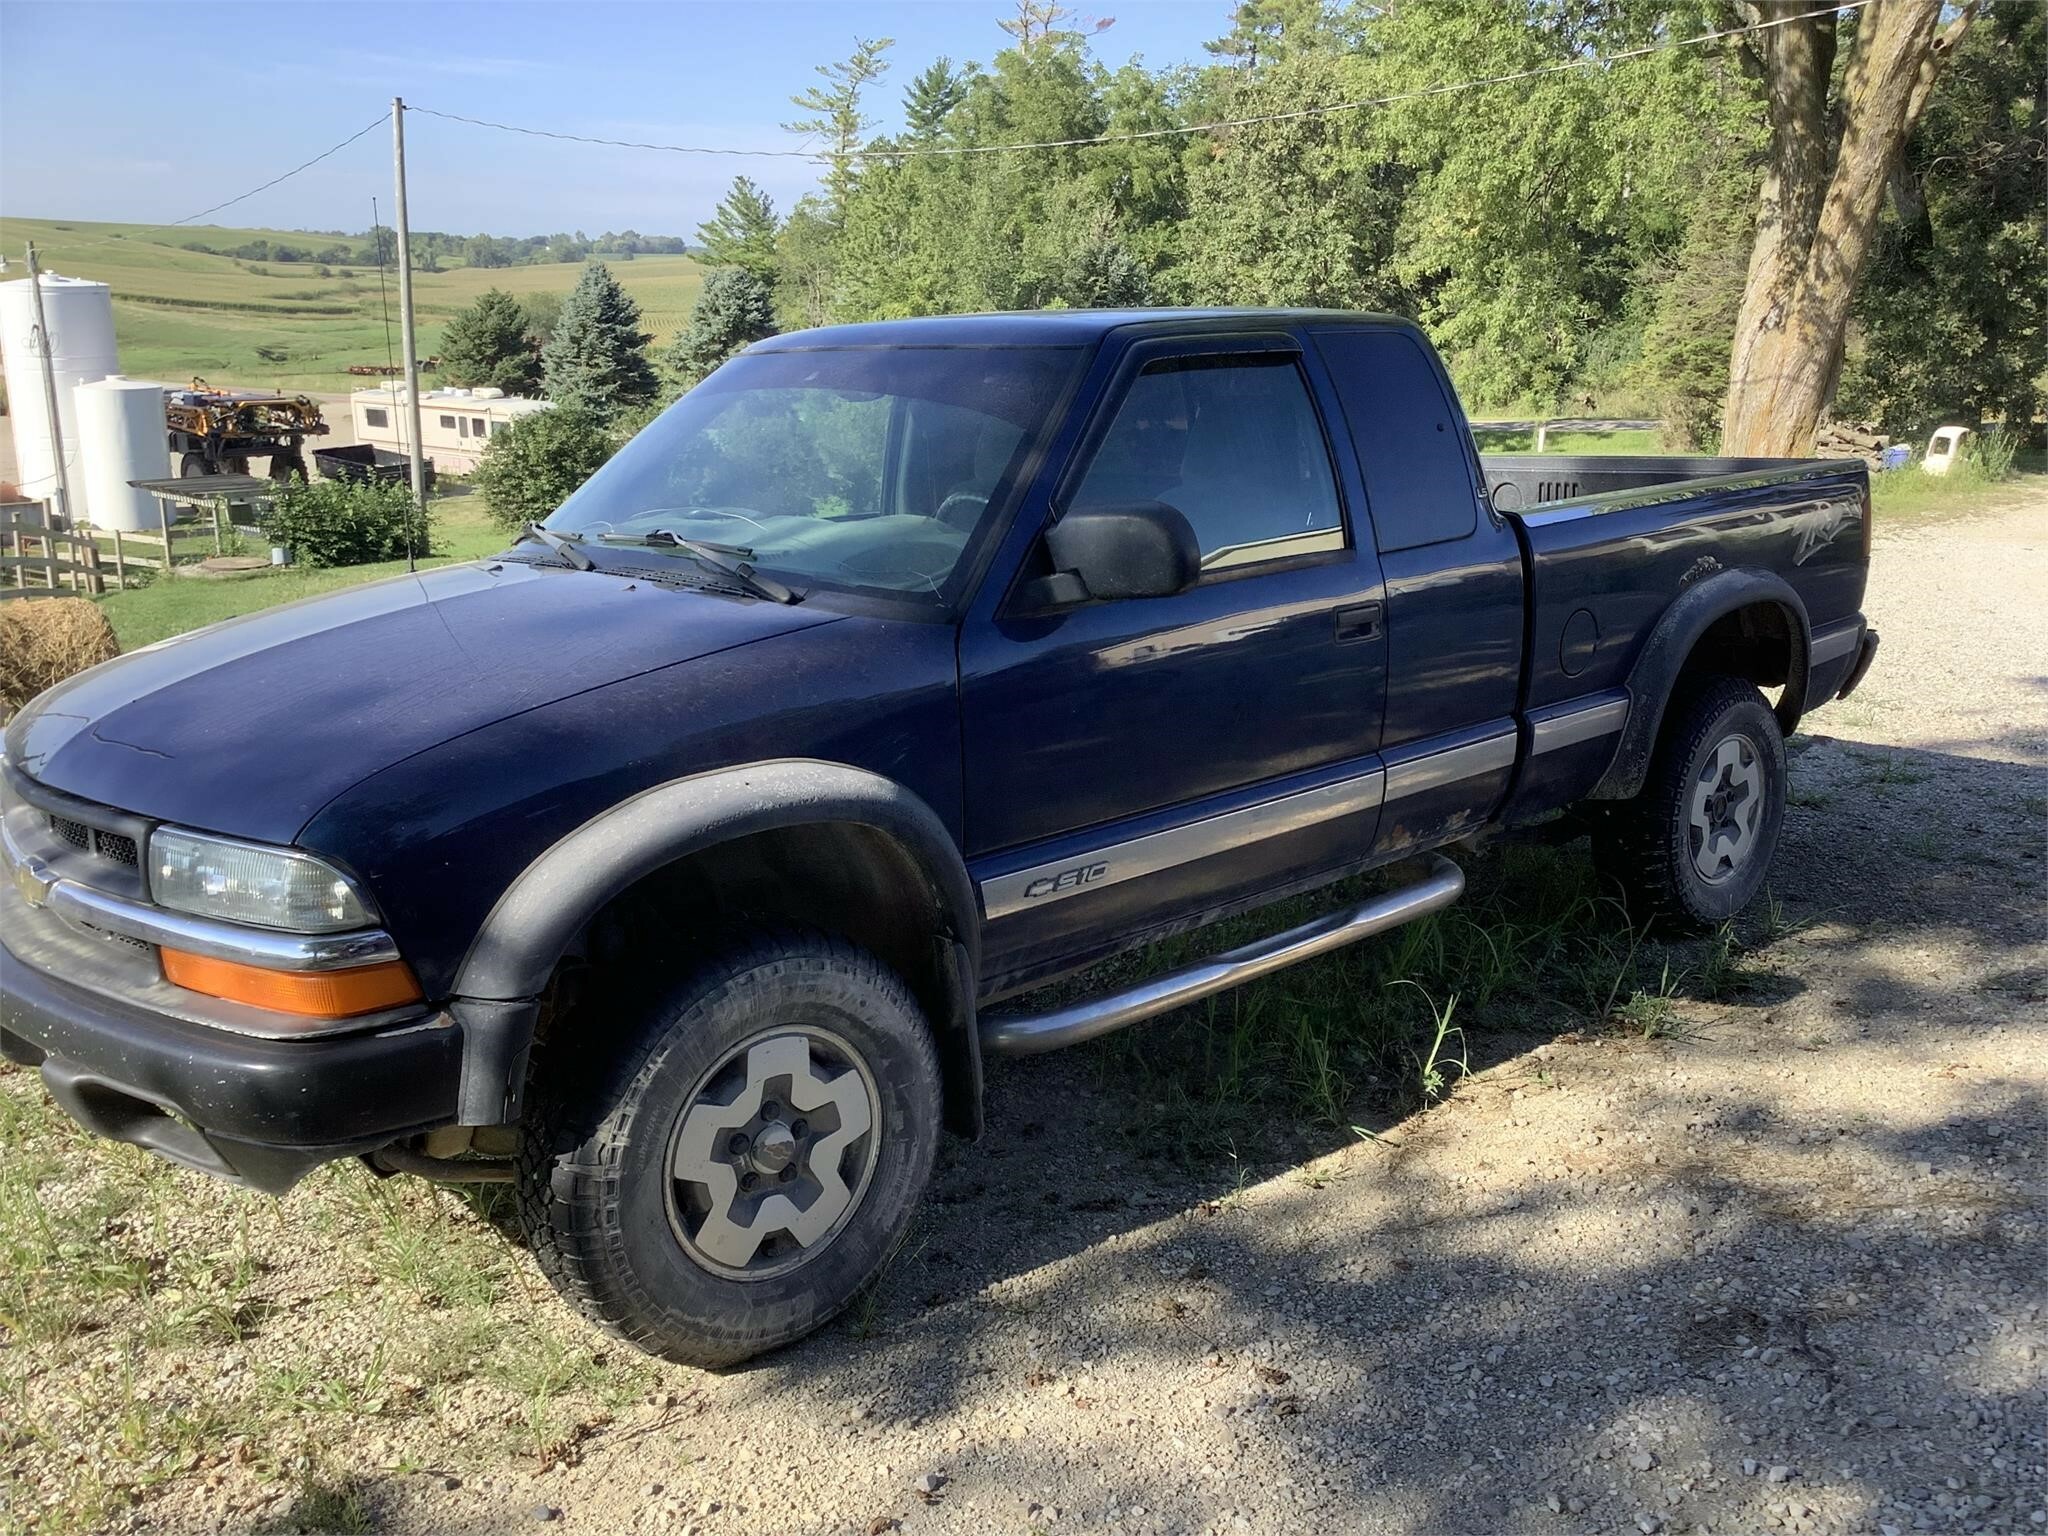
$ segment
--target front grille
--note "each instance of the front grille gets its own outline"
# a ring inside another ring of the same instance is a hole
[[[103,831],[73,819],[51,814],[48,821],[52,833],[71,846],[100,858],[132,869],[138,867],[138,850],[136,840],[128,835]]]

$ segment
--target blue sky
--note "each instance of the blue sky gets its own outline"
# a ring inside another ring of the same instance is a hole
[[[856,34],[895,37],[892,71],[875,95],[875,113],[893,126],[902,85],[936,55],[985,61],[1007,41],[996,25],[1009,0],[837,3],[833,0],[726,0],[722,3],[528,3],[129,4],[0,0],[0,211],[17,216],[137,221],[176,220],[282,172],[370,122],[394,95],[451,112],[608,137],[736,147],[790,147],[788,96],[811,82],[813,65],[846,55]],[[511,234],[622,229],[689,235],[736,173],[752,175],[785,210],[816,178],[808,162],[683,156],[549,143],[411,115],[407,121],[411,217],[416,228]],[[209,222],[291,228],[363,229],[375,194],[389,217],[390,156],[387,130]],[[1226,31],[1230,0],[1125,0],[1080,8],[1116,19],[1093,46],[1111,64],[1139,54],[1153,67],[1203,58],[1200,42]]]

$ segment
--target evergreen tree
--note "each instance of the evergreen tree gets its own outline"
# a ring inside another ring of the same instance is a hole
[[[686,327],[672,343],[663,361],[672,380],[684,391],[694,386],[729,358],[753,342],[776,333],[774,301],[768,284],[746,267],[727,267],[713,271],[708,277]]]
[[[887,72],[888,64],[883,56],[893,45],[893,39],[856,39],[855,50],[847,60],[814,67],[827,84],[812,87],[790,98],[793,105],[813,115],[784,124],[785,130],[823,140],[831,162],[825,177],[831,221],[839,223],[860,173],[854,156],[874,120],[864,115],[862,102],[865,89]]]
[[[950,58],[942,55],[913,79],[904,96],[904,112],[910,138],[915,142],[928,143],[939,137],[947,119],[966,98],[968,80],[977,68],[971,63],[957,72]]]
[[[640,310],[602,263],[591,262],[562,307],[559,322],[541,353],[547,391],[556,402],[574,407],[602,423],[610,423],[622,409],[653,399],[658,383],[644,350],[651,337],[640,329]]]
[[[776,238],[780,226],[771,199],[746,176],[738,176],[716,209],[713,218],[697,227],[697,236],[707,255],[709,265],[718,268],[743,268],[771,287],[775,279]]]
[[[540,381],[539,361],[528,341],[527,316],[519,301],[508,293],[493,287],[450,320],[440,344],[442,375],[455,385],[495,387],[517,394],[531,393]]]

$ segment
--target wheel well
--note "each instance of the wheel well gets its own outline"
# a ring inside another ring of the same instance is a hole
[[[1794,661],[1793,619],[1779,603],[1763,600],[1734,610],[1715,620],[1697,640],[1679,671],[1681,676],[1712,674],[1745,678],[1760,687],[1780,687],[1789,681]]]
[[[972,977],[961,974],[955,933],[943,897],[917,859],[889,833],[855,822],[823,822],[765,829],[699,849],[651,872],[606,902],[571,943],[550,992],[576,994],[607,972],[647,979],[651,962],[678,970],[692,959],[692,942],[736,929],[794,925],[836,935],[872,953],[905,980],[931,1024],[946,1073],[949,1124],[979,1128],[979,1072],[973,1037]]]

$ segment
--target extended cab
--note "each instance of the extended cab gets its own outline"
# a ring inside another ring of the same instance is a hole
[[[5,733],[0,1042],[87,1128],[269,1192],[341,1156],[437,1178],[516,1180],[531,1242],[566,1296],[629,1339],[678,1359],[727,1364],[807,1332],[848,1302],[903,1236],[944,1128],[977,1132],[983,1053],[1028,1053],[1096,1035],[1441,908],[1462,890],[1444,847],[1586,801],[1599,857],[1641,916],[1711,924],[1760,889],[1784,813],[1786,732],[1860,679],[1877,643],[1861,615],[1871,527],[1861,463],[1479,456],[1445,372],[1414,326],[1345,312],[1143,311],[929,319],[810,331],[757,344],[651,424],[531,536],[491,559],[387,580],[185,635],[83,673],[27,707]],[[1128,947],[1382,865],[1402,866],[1385,895],[1125,990],[1040,1008],[1025,993]]]

